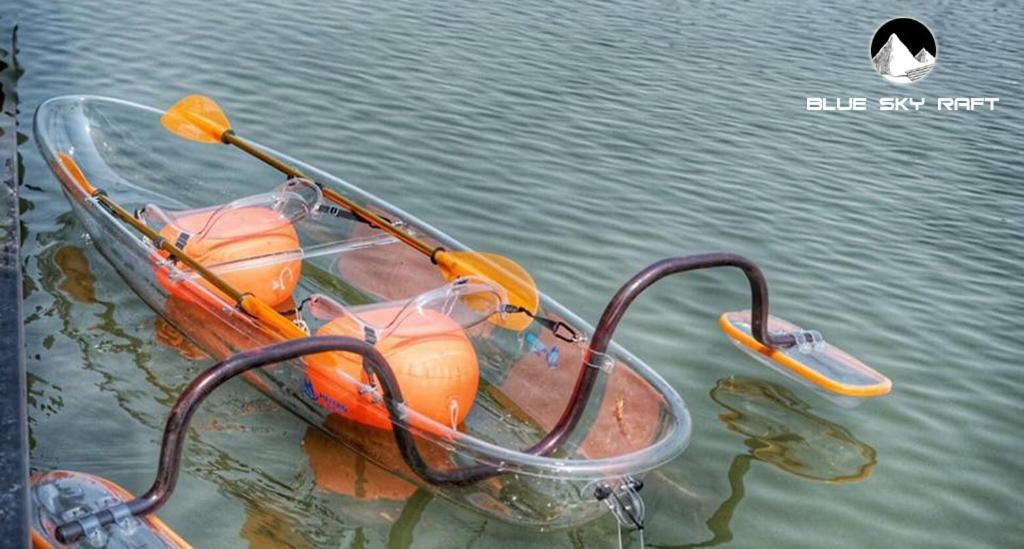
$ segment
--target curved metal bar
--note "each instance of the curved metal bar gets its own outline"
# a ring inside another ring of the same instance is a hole
[[[768,304],[768,287],[762,272],[751,260],[733,253],[706,253],[661,260],[650,265],[636,274],[620,288],[608,303],[594,332],[569,404],[556,424],[546,436],[527,451],[539,455],[550,455],[564,444],[580,421],[597,381],[599,369],[593,366],[601,361],[611,341],[612,336],[628,308],[641,293],[656,282],[669,275],[697,270],[720,267],[733,267],[741,269],[749,283],[751,292],[752,330],[753,337],[768,347],[786,347],[795,344],[795,337],[790,334],[778,336],[767,333]]]
[[[596,385],[599,369],[593,366],[606,352],[613,334],[628,308],[641,293],[656,282],[669,275],[703,269],[722,267],[738,267],[747,278],[751,290],[752,330],[753,337],[768,347],[787,347],[796,344],[796,338],[791,334],[770,334],[767,329],[768,307],[768,287],[762,272],[753,261],[734,253],[707,253],[666,259],[654,263],[637,273],[619,289],[609,302],[595,330],[570,400],[560,419],[544,438],[527,449],[523,453],[546,456],[556,452],[568,439],[579,423]],[[398,441],[405,460],[417,475],[434,484],[468,485],[501,473],[501,467],[489,465],[476,465],[442,472],[430,469],[422,461],[412,442],[411,433],[395,428],[396,438],[409,437],[407,442]]]
[[[376,371],[388,380],[395,403],[389,403],[389,410],[401,408],[402,397],[388,365],[382,355],[370,345],[357,339],[338,336],[321,336],[289,341],[239,353],[209,368],[194,379],[180,396],[172,409],[165,426],[157,474],[153,484],[144,495],[122,504],[133,517],[152,513],[164,505],[174,490],[180,471],[180,461],[189,423],[195,411],[210,393],[227,381],[249,370],[311,354],[333,351],[353,352],[363,355]],[[63,543],[70,543],[84,535],[86,529],[83,525],[95,518],[100,528],[116,521],[118,516],[124,516],[121,505],[58,526],[55,533],[57,540]],[[404,429],[396,427],[396,432]]]
[[[249,370],[311,354],[334,351],[349,352],[363,355],[364,367],[379,380],[397,444],[404,460],[414,473],[429,483],[437,485],[468,485],[502,473],[501,466],[482,464],[447,470],[437,470],[428,465],[416,447],[412,431],[408,429],[408,415],[398,381],[386,360],[371,343],[342,336],[315,336],[297,340],[292,340],[237,354],[211,367],[198,376],[181,395],[172,410],[165,427],[157,477],[150,489],[142,496],[126,503],[62,525],[56,529],[56,538],[62,543],[70,543],[85,534],[85,520],[105,527],[124,515],[124,507],[133,516],[153,513],[166,502],[177,483],[184,440],[193,413],[211,392],[228,380]],[[593,366],[603,359],[615,330],[628,308],[641,293],[660,279],[673,274],[716,267],[734,267],[742,270],[749,282],[752,296],[752,333],[754,338],[768,347],[786,347],[797,343],[793,334],[774,335],[767,332],[768,302],[767,284],[760,269],[749,259],[730,253],[709,253],[661,260],[640,271],[622,286],[608,303],[595,330],[569,403],[556,425],[543,439],[523,452],[538,455],[551,455],[563,445],[578,425],[596,384],[599,368]]]

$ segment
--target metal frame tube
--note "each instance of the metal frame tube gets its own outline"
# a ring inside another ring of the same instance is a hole
[[[133,516],[153,513],[166,502],[177,483],[184,440],[193,413],[211,392],[228,380],[250,370],[307,355],[325,352],[349,352],[361,355],[366,372],[375,377],[381,386],[396,442],[404,460],[414,473],[430,484],[460,486],[472,484],[504,472],[500,466],[483,464],[447,470],[433,469],[423,458],[415,444],[413,432],[409,429],[407,412],[399,384],[389,364],[373,345],[364,341],[342,336],[317,336],[288,341],[236,354],[204,371],[189,385],[176,402],[166,423],[156,480],[144,495],[124,504]],[[752,332],[755,339],[768,347],[786,347],[797,343],[793,334],[773,335],[767,331],[768,307],[768,288],[763,274],[755,264],[747,258],[732,253],[708,253],[661,260],[640,271],[622,286],[608,303],[595,330],[569,402],[558,422],[546,436],[523,453],[545,456],[554,453],[565,443],[576,428],[592,395],[600,369],[593,366],[603,360],[613,334],[629,307],[641,293],[661,279],[673,274],[718,267],[735,267],[741,270],[749,282],[752,301]],[[57,527],[56,538],[63,543],[74,541],[84,534],[83,518]],[[115,514],[109,509],[91,515],[103,526],[115,522]]]
[[[601,361],[611,341],[612,336],[628,308],[641,293],[658,281],[673,274],[718,267],[738,267],[747,278],[751,290],[752,330],[754,338],[768,347],[785,347],[795,344],[795,337],[791,335],[774,336],[767,331],[768,304],[768,292],[767,283],[760,269],[751,260],[736,254],[718,252],[663,259],[650,265],[636,274],[620,288],[608,303],[592,336],[590,346],[585,356],[570,402],[557,423],[543,439],[529,449],[529,454],[550,455],[563,445],[578,425],[596,384],[599,369],[592,366]]]
[[[189,424],[194,413],[210,393],[230,379],[253,369],[311,354],[334,351],[353,352],[367,357],[367,363],[374,365],[377,371],[390,373],[390,368],[377,350],[365,342],[352,338],[337,336],[322,336],[288,341],[236,354],[206,370],[194,379],[179,397],[171,411],[165,426],[157,474],[153,484],[144,495],[125,503],[131,514],[137,516],[153,513],[166,503],[174,489],[179,475],[181,456]],[[59,526],[56,530],[56,539],[62,543],[71,543],[86,533],[82,523],[95,516],[101,527],[116,522],[115,514],[108,509]],[[399,403],[402,397],[399,391],[394,396]],[[383,377],[393,384],[394,376]],[[401,404],[389,405],[389,409]]]

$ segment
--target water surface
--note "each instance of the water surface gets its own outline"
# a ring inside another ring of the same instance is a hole
[[[696,427],[689,451],[650,477],[644,492],[650,513],[646,542],[663,547],[731,542],[738,546],[1013,546],[1024,536],[1020,426],[1024,403],[1023,342],[1016,327],[1024,311],[1024,223],[1020,3],[972,2],[873,4],[775,2],[711,5],[701,2],[312,2],[24,0],[13,9],[20,23],[22,122],[46,97],[69,93],[105,94],[162,107],[196,91],[219,98],[240,130],[369,189],[474,247],[509,255],[527,267],[547,293],[589,319],[596,319],[609,295],[634,270],[667,255],[730,249],[758,260],[771,283],[774,313],[823,333],[894,379],[895,393],[854,410],[840,409],[777,376],[733,349],[714,324],[720,311],[746,307],[745,283],[736,272],[698,274],[661,284],[636,303],[617,339],[659,370],[688,400]],[[157,341],[155,318],[90,244],[31,142],[25,144],[23,263],[33,469],[67,468],[101,474],[138,493],[151,481],[163,418],[178,392],[204,365]],[[388,495],[369,502],[346,496],[316,468],[325,459],[301,422],[274,407],[243,383],[233,383],[199,413],[178,493],[160,515],[186,538],[203,547],[278,544],[297,546],[615,546],[616,527],[611,517],[569,532],[540,533],[492,521],[376,476],[372,484]],[[940,49],[936,71],[910,89],[889,85],[872,70],[866,49],[876,25],[901,14],[918,17],[934,29]],[[977,95],[1003,98],[996,113],[805,113],[807,95],[851,97]]]

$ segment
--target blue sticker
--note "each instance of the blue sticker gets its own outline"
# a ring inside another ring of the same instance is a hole
[[[347,406],[343,403],[339,402],[330,396],[322,393],[317,393],[311,381],[307,378],[304,384],[304,390],[307,396],[325,408],[333,412],[340,414],[344,414],[349,411]]]
[[[532,333],[527,333],[525,336],[525,342],[529,348],[530,352],[539,354],[543,355],[547,352],[547,348],[544,343],[540,341],[539,337]]]
[[[560,352],[558,346],[553,346],[547,354],[546,359],[548,368],[555,368],[559,365]]]

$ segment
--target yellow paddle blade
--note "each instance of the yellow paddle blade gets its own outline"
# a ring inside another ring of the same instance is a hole
[[[450,281],[463,276],[475,275],[484,277],[503,287],[507,292],[510,305],[521,307],[533,314],[537,312],[539,304],[539,294],[532,276],[521,266],[508,258],[494,254],[466,251],[443,251],[436,254],[435,258],[445,278]],[[521,331],[530,325],[533,319],[523,313],[510,313],[503,318],[497,315],[490,318],[491,322],[510,330]]]
[[[231,125],[223,111],[212,99],[199,95],[192,95],[181,100],[165,112],[161,119],[161,123],[166,129],[182,138],[203,143],[222,143],[222,137],[225,132],[231,129]]]

